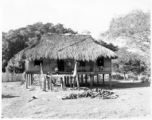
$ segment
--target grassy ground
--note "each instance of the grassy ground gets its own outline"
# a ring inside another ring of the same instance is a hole
[[[116,92],[114,93],[120,96],[116,99],[108,99],[104,100],[95,98],[94,99],[88,98],[84,98],[69,100],[62,100],[61,98],[62,96],[72,92],[81,92],[84,90],[82,89],[79,91],[68,90],[66,91],[43,92],[39,89],[40,88],[35,86],[30,88],[31,89],[26,90],[24,85],[20,85],[20,82],[6,82],[2,83],[2,117],[5,118],[79,118],[77,119],[86,118],[133,118],[142,117],[147,118],[151,117],[150,108],[150,87],[149,83],[129,82],[123,82],[113,81],[113,88],[111,91]],[[32,100],[34,101],[29,102],[29,100],[32,96],[35,96],[39,99]]]

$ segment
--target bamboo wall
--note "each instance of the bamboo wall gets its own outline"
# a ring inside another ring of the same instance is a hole
[[[80,67],[79,64],[77,70],[79,72],[77,73],[93,72],[97,72],[98,74],[102,73],[100,74],[104,73],[107,74],[111,73],[111,59],[107,58],[104,58],[104,66],[102,67],[97,66],[96,62],[94,61],[87,61],[86,60],[85,65],[84,67]],[[43,62],[43,72],[45,73],[49,73],[47,72],[54,73],[55,71],[56,66],[57,68],[57,60],[49,59],[44,59]],[[26,61],[26,71],[27,73],[38,74],[40,73],[40,66],[35,66],[33,61]],[[74,60],[68,59],[69,60],[64,60],[64,72],[67,73],[72,73],[72,72],[74,69]],[[69,66],[66,64],[70,61],[71,62],[71,66]]]

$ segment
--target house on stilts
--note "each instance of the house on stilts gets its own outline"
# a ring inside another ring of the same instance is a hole
[[[94,76],[98,77],[97,78],[97,85],[99,82],[99,74],[103,74],[103,83],[104,81],[104,76],[105,74],[109,74],[109,83],[110,87],[112,86],[111,79],[111,75],[112,69],[111,68],[112,63],[112,59],[114,59],[117,57],[116,53],[107,48],[103,46],[92,38],[90,35],[78,35],[80,34],[72,35],[63,35],[51,34],[47,34],[42,36],[40,41],[38,43],[26,48],[20,52],[16,55],[16,59],[21,60],[21,59],[25,59],[25,60],[26,83],[27,89],[30,84],[31,86],[32,76],[34,74],[40,74],[41,69],[42,69],[44,74],[45,74],[49,73],[52,77],[57,76],[63,81],[63,87],[68,86],[72,86],[72,84],[79,86],[87,84],[91,84],[90,85],[91,88],[94,84]],[[74,75],[73,71],[77,73]]]

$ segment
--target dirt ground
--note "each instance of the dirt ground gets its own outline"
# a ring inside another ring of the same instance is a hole
[[[66,100],[62,100],[61,97],[72,92],[82,92],[83,90],[82,88],[80,91],[76,90],[58,91],[57,90],[52,92],[50,91],[46,92],[42,92],[39,87],[35,86],[33,86],[29,89],[25,90],[25,85],[19,85],[22,83],[18,82],[3,82],[2,85],[2,118],[60,118],[65,118],[63,119],[70,118],[79,118],[77,119],[86,118],[122,118],[150,118],[151,116],[150,92],[151,92],[149,83],[129,82],[123,82],[113,81],[113,88],[111,91],[116,92],[114,93],[120,96],[116,99],[104,99],[106,100],[101,99],[93,98],[95,99],[89,98],[83,98]],[[32,96],[38,97],[34,100],[30,102],[29,101]],[[103,88],[101,89],[105,89],[107,88]]]

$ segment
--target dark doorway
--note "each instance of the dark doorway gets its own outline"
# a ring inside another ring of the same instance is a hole
[[[98,59],[97,57],[97,66],[104,66],[104,58],[103,57],[99,57]]]
[[[58,70],[59,71],[64,71],[64,60],[57,60]]]

